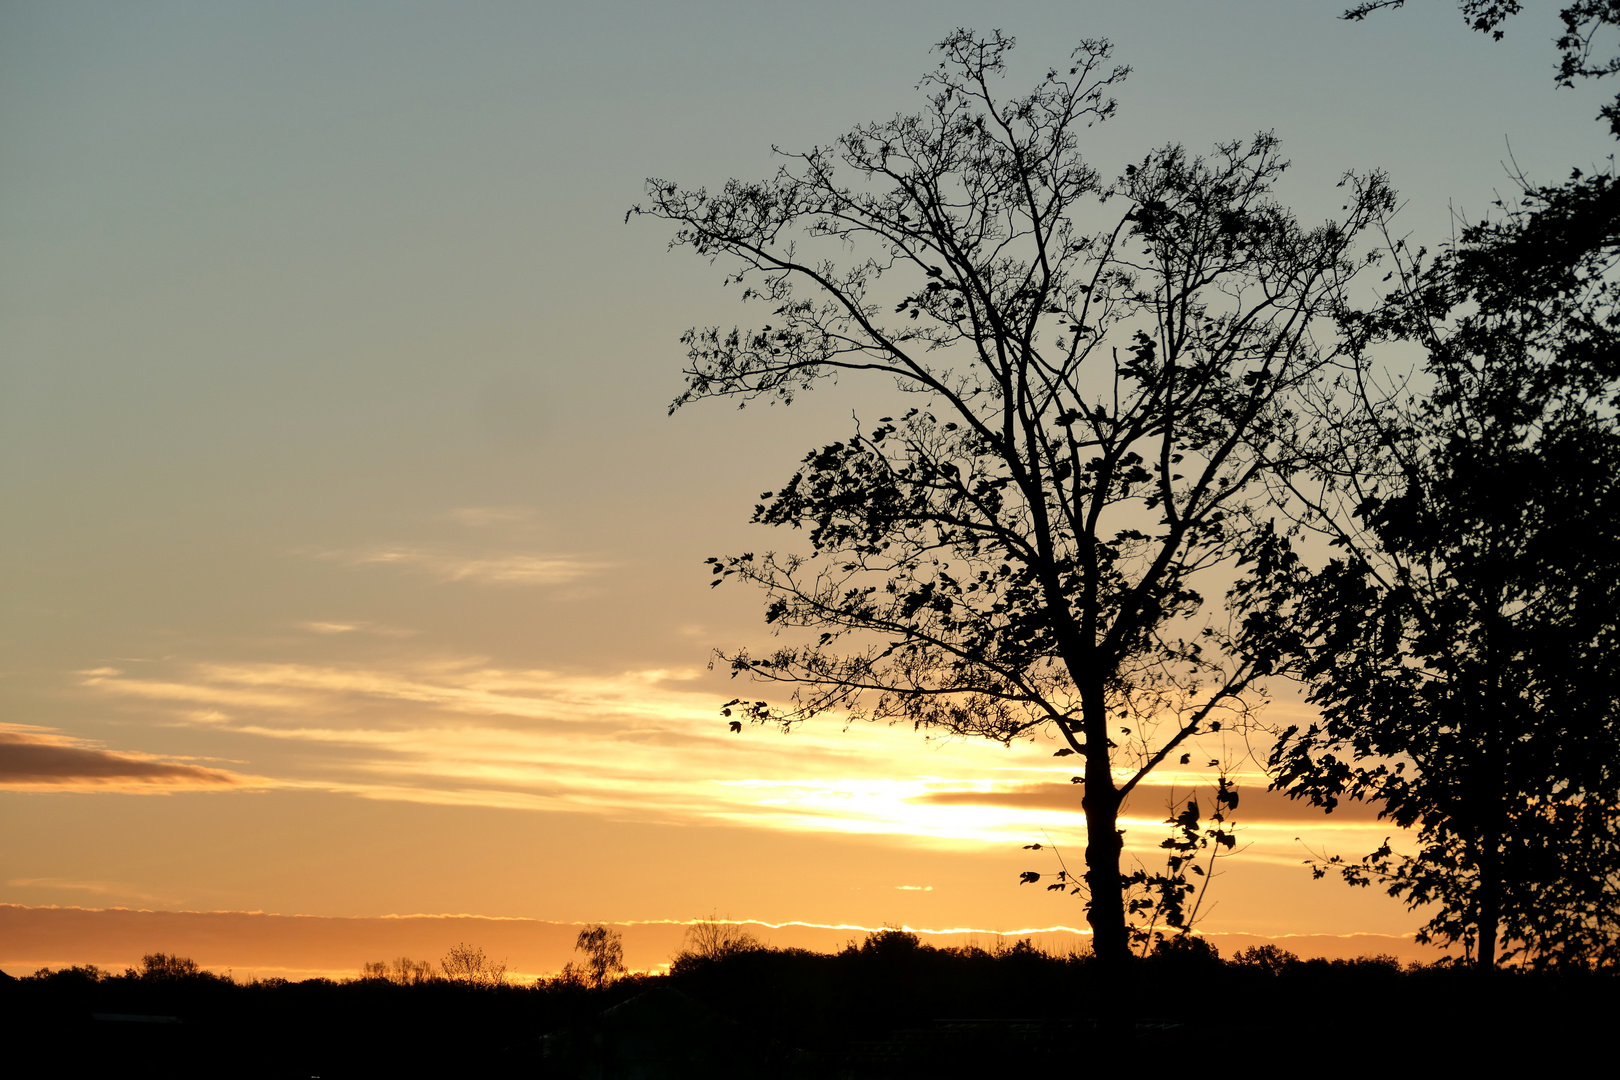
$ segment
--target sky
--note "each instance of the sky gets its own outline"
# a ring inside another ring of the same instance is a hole
[[[744,320],[717,267],[668,248],[667,229],[625,216],[650,175],[711,187],[773,169],[772,149],[825,144],[856,123],[914,109],[932,45],[959,24],[1019,39],[1005,87],[1020,93],[1082,38],[1108,37],[1133,72],[1088,153],[1107,176],[1166,142],[1198,148],[1272,129],[1293,165],[1279,193],[1306,220],[1332,213],[1344,171],[1384,169],[1403,198],[1396,229],[1433,246],[1513,186],[1506,162],[1547,183],[1607,156],[1593,89],[1555,90],[1552,5],[1530,4],[1501,43],[1468,31],[1452,3],[1432,2],[1349,25],[1331,1],[1122,2],[966,3],[0,3],[0,905],[371,919],[411,915],[575,922],[679,922],[712,913],[770,923],[995,931],[1084,925],[1077,901],[1017,884],[1018,875],[1083,846],[1077,799],[1051,744],[980,745],[823,718],[791,733],[727,730],[717,706],[744,689],[706,668],[713,648],[767,644],[758,594],[710,587],[704,557],[793,544],[747,523],[754,499],[882,399],[852,384],[815,392],[786,409],[709,403],[665,415],[680,386],[683,330]],[[1211,889],[1211,934],[1407,936],[1424,919],[1377,893],[1310,878],[1307,854],[1367,852],[1390,830],[1363,811],[1324,819],[1265,792],[1245,744],[1205,747],[1245,768],[1241,848]],[[1169,795],[1209,776],[1166,773],[1127,810],[1131,850],[1151,860]],[[60,934],[31,953],[12,935],[0,967],[123,956]],[[1295,691],[1276,685],[1268,723],[1309,718]]]

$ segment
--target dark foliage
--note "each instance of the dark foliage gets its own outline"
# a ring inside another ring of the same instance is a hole
[[[6,1015],[8,1064],[22,1069],[13,1075],[127,1075],[134,1062],[154,1062],[153,1075],[183,1076],[310,1077],[465,1075],[470,1060],[482,1071],[532,1072],[538,1060],[537,1039],[546,1032],[579,1021],[644,989],[645,979],[626,979],[598,993],[564,985],[543,988],[504,986],[476,988],[444,979],[401,985],[377,977],[341,983],[320,979],[292,982],[278,979],[241,983],[201,970],[151,977],[143,970],[113,976],[89,966],[46,972],[0,985],[0,1010]]]
[[[1432,259],[1395,247],[1397,286],[1381,307],[1343,317],[1360,364],[1341,397],[1321,400],[1317,468],[1290,477],[1291,497],[1308,508],[1303,523],[1328,535],[1343,554],[1309,571],[1282,536],[1265,535],[1252,553],[1254,574],[1236,590],[1249,615],[1249,644],[1263,665],[1303,678],[1323,720],[1285,733],[1271,761],[1278,787],[1330,809],[1343,798],[1371,800],[1391,822],[1419,833],[1415,853],[1383,846],[1361,858],[1325,857],[1316,871],[1339,870],[1352,885],[1380,884],[1431,914],[1424,933],[1490,965],[1504,957],[1558,965],[1612,965],[1620,954],[1620,635],[1620,285],[1614,274],[1620,242],[1620,193],[1612,174],[1575,171],[1564,184],[1537,186],[1520,177],[1522,195]],[[1377,387],[1368,351],[1391,340],[1416,343],[1428,357],[1412,384]],[[1493,28],[1518,6],[1478,4],[1471,13]],[[1584,18],[1612,23],[1616,8],[1577,4]]]
[[[1284,733],[1271,759],[1277,787],[1331,809],[1343,798],[1373,801],[1393,824],[1419,832],[1415,855],[1384,846],[1359,861],[1326,860],[1354,884],[1381,883],[1414,906],[1432,905],[1426,935],[1462,944],[1485,964],[1520,953],[1539,963],[1604,964],[1620,956],[1620,701],[1614,689],[1620,676],[1620,426],[1612,299],[1602,275],[1571,292],[1493,294],[1479,284],[1481,265],[1521,251],[1495,227],[1472,231],[1465,247],[1413,277],[1413,288],[1379,314],[1398,335],[1426,343],[1433,389],[1416,400],[1361,401],[1353,416],[1333,415],[1345,453],[1317,475],[1311,525],[1325,529],[1345,553],[1310,571],[1281,536],[1270,536],[1254,549],[1254,575],[1236,589],[1250,613],[1250,643],[1273,667],[1304,679],[1322,720]],[[1442,326],[1432,319],[1467,302],[1466,314]],[[1495,265],[1491,277],[1511,275],[1511,265]]]
[[[1554,41],[1561,57],[1555,78],[1560,86],[1571,86],[1576,79],[1599,78],[1620,73],[1620,55],[1602,55],[1613,46],[1614,31],[1620,24],[1620,0],[1573,0],[1558,11],[1562,29]],[[1505,36],[1504,24],[1524,10],[1519,0],[1459,0],[1459,8],[1471,28],[1499,40]],[[1378,11],[1405,6],[1405,0],[1367,0],[1345,11],[1343,18],[1358,21]],[[1620,94],[1615,103],[1605,106],[1599,114],[1620,137]],[[1599,40],[1605,35],[1612,40],[1606,43]]]

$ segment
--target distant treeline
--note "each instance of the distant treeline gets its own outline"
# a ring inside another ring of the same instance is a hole
[[[473,1058],[481,1071],[508,1067],[553,1076],[939,1076],[988,1074],[1010,1059],[1024,1067],[1059,1066],[1098,1028],[1115,1029],[1121,1054],[1181,1053],[1251,1039],[1267,1052],[1322,1053],[1327,1046],[1357,1042],[1412,1061],[1464,1059],[1510,1029],[1518,1042],[1492,1055],[1591,1042],[1620,1007],[1620,984],[1611,973],[1500,971],[1488,974],[1444,965],[1407,965],[1385,955],[1346,960],[1301,959],[1272,944],[1245,950],[1226,960],[1199,938],[1173,938],[1137,967],[1126,989],[1086,952],[1047,953],[1026,939],[994,949],[933,947],[909,932],[885,929],[834,953],[769,948],[721,923],[708,942],[690,939],[668,974],[589,977],[591,955],[570,973],[529,983],[450,978],[443,965],[370,965],[354,980],[233,980],[178,957],[154,954],[120,975],[81,965],[5,981],[0,1008],[17,1027],[11,1045],[39,1069],[112,1070],[135,1060],[160,1060],[168,1073],[300,1076],[457,1074]]]

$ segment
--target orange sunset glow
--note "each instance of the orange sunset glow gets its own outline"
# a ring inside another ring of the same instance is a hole
[[[864,535],[816,553],[838,513],[877,521],[876,507],[771,511],[811,489],[812,452],[866,446],[870,464],[904,438],[945,484],[961,485],[991,443],[912,419],[968,382],[916,385],[855,366],[799,384],[726,368],[811,346],[766,272],[727,284],[754,248],[690,236],[738,178],[765,180],[860,124],[923,109],[958,26],[1017,38],[995,92],[1026,94],[1080,42],[1112,42],[1098,72],[1129,66],[1073,125],[1101,185],[1150,173],[1142,155],[1178,143],[1213,163],[1234,138],[1318,248],[1366,202],[1359,233],[1287,314],[1288,348],[1349,364],[1330,316],[1394,290],[1368,250],[1437,250],[1514,185],[1504,164],[1549,185],[1613,152],[1596,115],[1611,86],[1557,86],[1550,15],[1493,42],[1442,2],[1345,22],[1340,2],[831,3],[68,3],[0,6],[0,612],[0,970],[13,977],[88,964],[114,973],[169,954],[238,980],[355,980],[367,964],[479,946],[523,986],[570,976],[581,929],[600,924],[621,935],[628,972],[667,973],[700,920],[727,920],[763,946],[831,953],[897,929],[943,949],[1004,955],[1021,938],[1053,956],[1088,955],[1103,933],[1071,886],[1105,847],[1086,829],[1105,789],[1142,777],[1117,806],[1120,874],[1159,872],[1177,813],[1222,811],[1236,842],[1197,849],[1193,933],[1227,956],[1270,943],[1306,957],[1432,962],[1464,950],[1415,938],[1438,910],[1306,865],[1420,848],[1375,799],[1343,796],[1332,812],[1274,789],[1278,734],[1321,721],[1295,664],[1223,659],[1245,624],[1226,593],[1256,560],[1197,538],[1261,521],[1285,482],[1255,480],[1186,542],[1187,575],[1151,604],[1131,660],[1087,698],[1013,571],[957,537],[909,563]],[[933,573],[908,616],[960,581],[996,594],[995,645],[907,669],[901,631],[850,600],[875,565],[892,580]],[[874,283],[816,346],[841,362],[863,318],[924,326],[946,273],[920,260],[919,284]],[[781,711],[819,663],[818,646],[855,656],[841,677],[913,698],[873,720],[871,687],[787,725],[751,722],[750,702]],[[1100,575],[1146,573],[1157,512],[1178,482],[1165,433],[1163,493],[1120,495]],[[805,233],[806,266],[889,267],[825,221]],[[1129,375],[1157,355],[1135,308],[1101,356]],[[1202,334],[1241,323],[1218,303],[1260,305],[1248,281],[1188,316]],[[1417,371],[1427,353],[1395,336],[1375,342],[1380,371]],[[1129,257],[1147,280],[1153,199],[1142,195]],[[1052,453],[1094,416],[1053,405]],[[804,607],[772,606],[804,564],[817,568]],[[995,523],[1007,485],[985,465],[977,489]],[[1297,549],[1315,567],[1346,548],[1301,531]],[[1058,348],[1079,349],[1090,319],[1064,309]],[[957,364],[971,349],[953,337],[925,353]],[[1217,484],[1241,471],[1203,447]],[[1256,270],[1268,301],[1292,286]],[[1036,630],[1005,629],[1020,602]],[[1124,180],[1098,213],[1124,212]],[[969,412],[995,394],[962,389]],[[1128,912],[1140,931],[1163,908]]]

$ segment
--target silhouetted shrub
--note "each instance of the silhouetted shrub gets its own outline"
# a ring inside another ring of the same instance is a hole
[[[1292,965],[1299,963],[1299,956],[1272,943],[1268,943],[1241,950],[1232,957],[1230,963],[1241,968],[1251,969],[1274,977]]]
[[[161,953],[143,955],[139,969],[126,969],[125,978],[133,977],[145,982],[167,983],[172,982],[232,982],[229,977],[203,969],[190,958]]]
[[[857,949],[852,944],[849,948],[863,955],[890,958],[910,955],[922,950],[936,951],[930,946],[924,945],[917,934],[894,928],[886,928],[880,931],[869,933]]]
[[[1019,938],[1010,946],[1003,941],[998,941],[993,954],[996,958],[1039,956],[1043,957],[1047,955],[1035,946],[1030,938]]]
[[[98,983],[110,977],[109,973],[92,964],[81,966],[77,965],[56,970],[45,968],[38,969],[33,975],[28,977],[31,981],[48,982],[60,985],[65,984],[93,984]]]
[[[1206,939],[1189,933],[1182,933],[1162,938],[1156,942],[1150,957],[1154,963],[1184,966],[1191,965],[1215,965],[1220,963],[1219,950]]]

